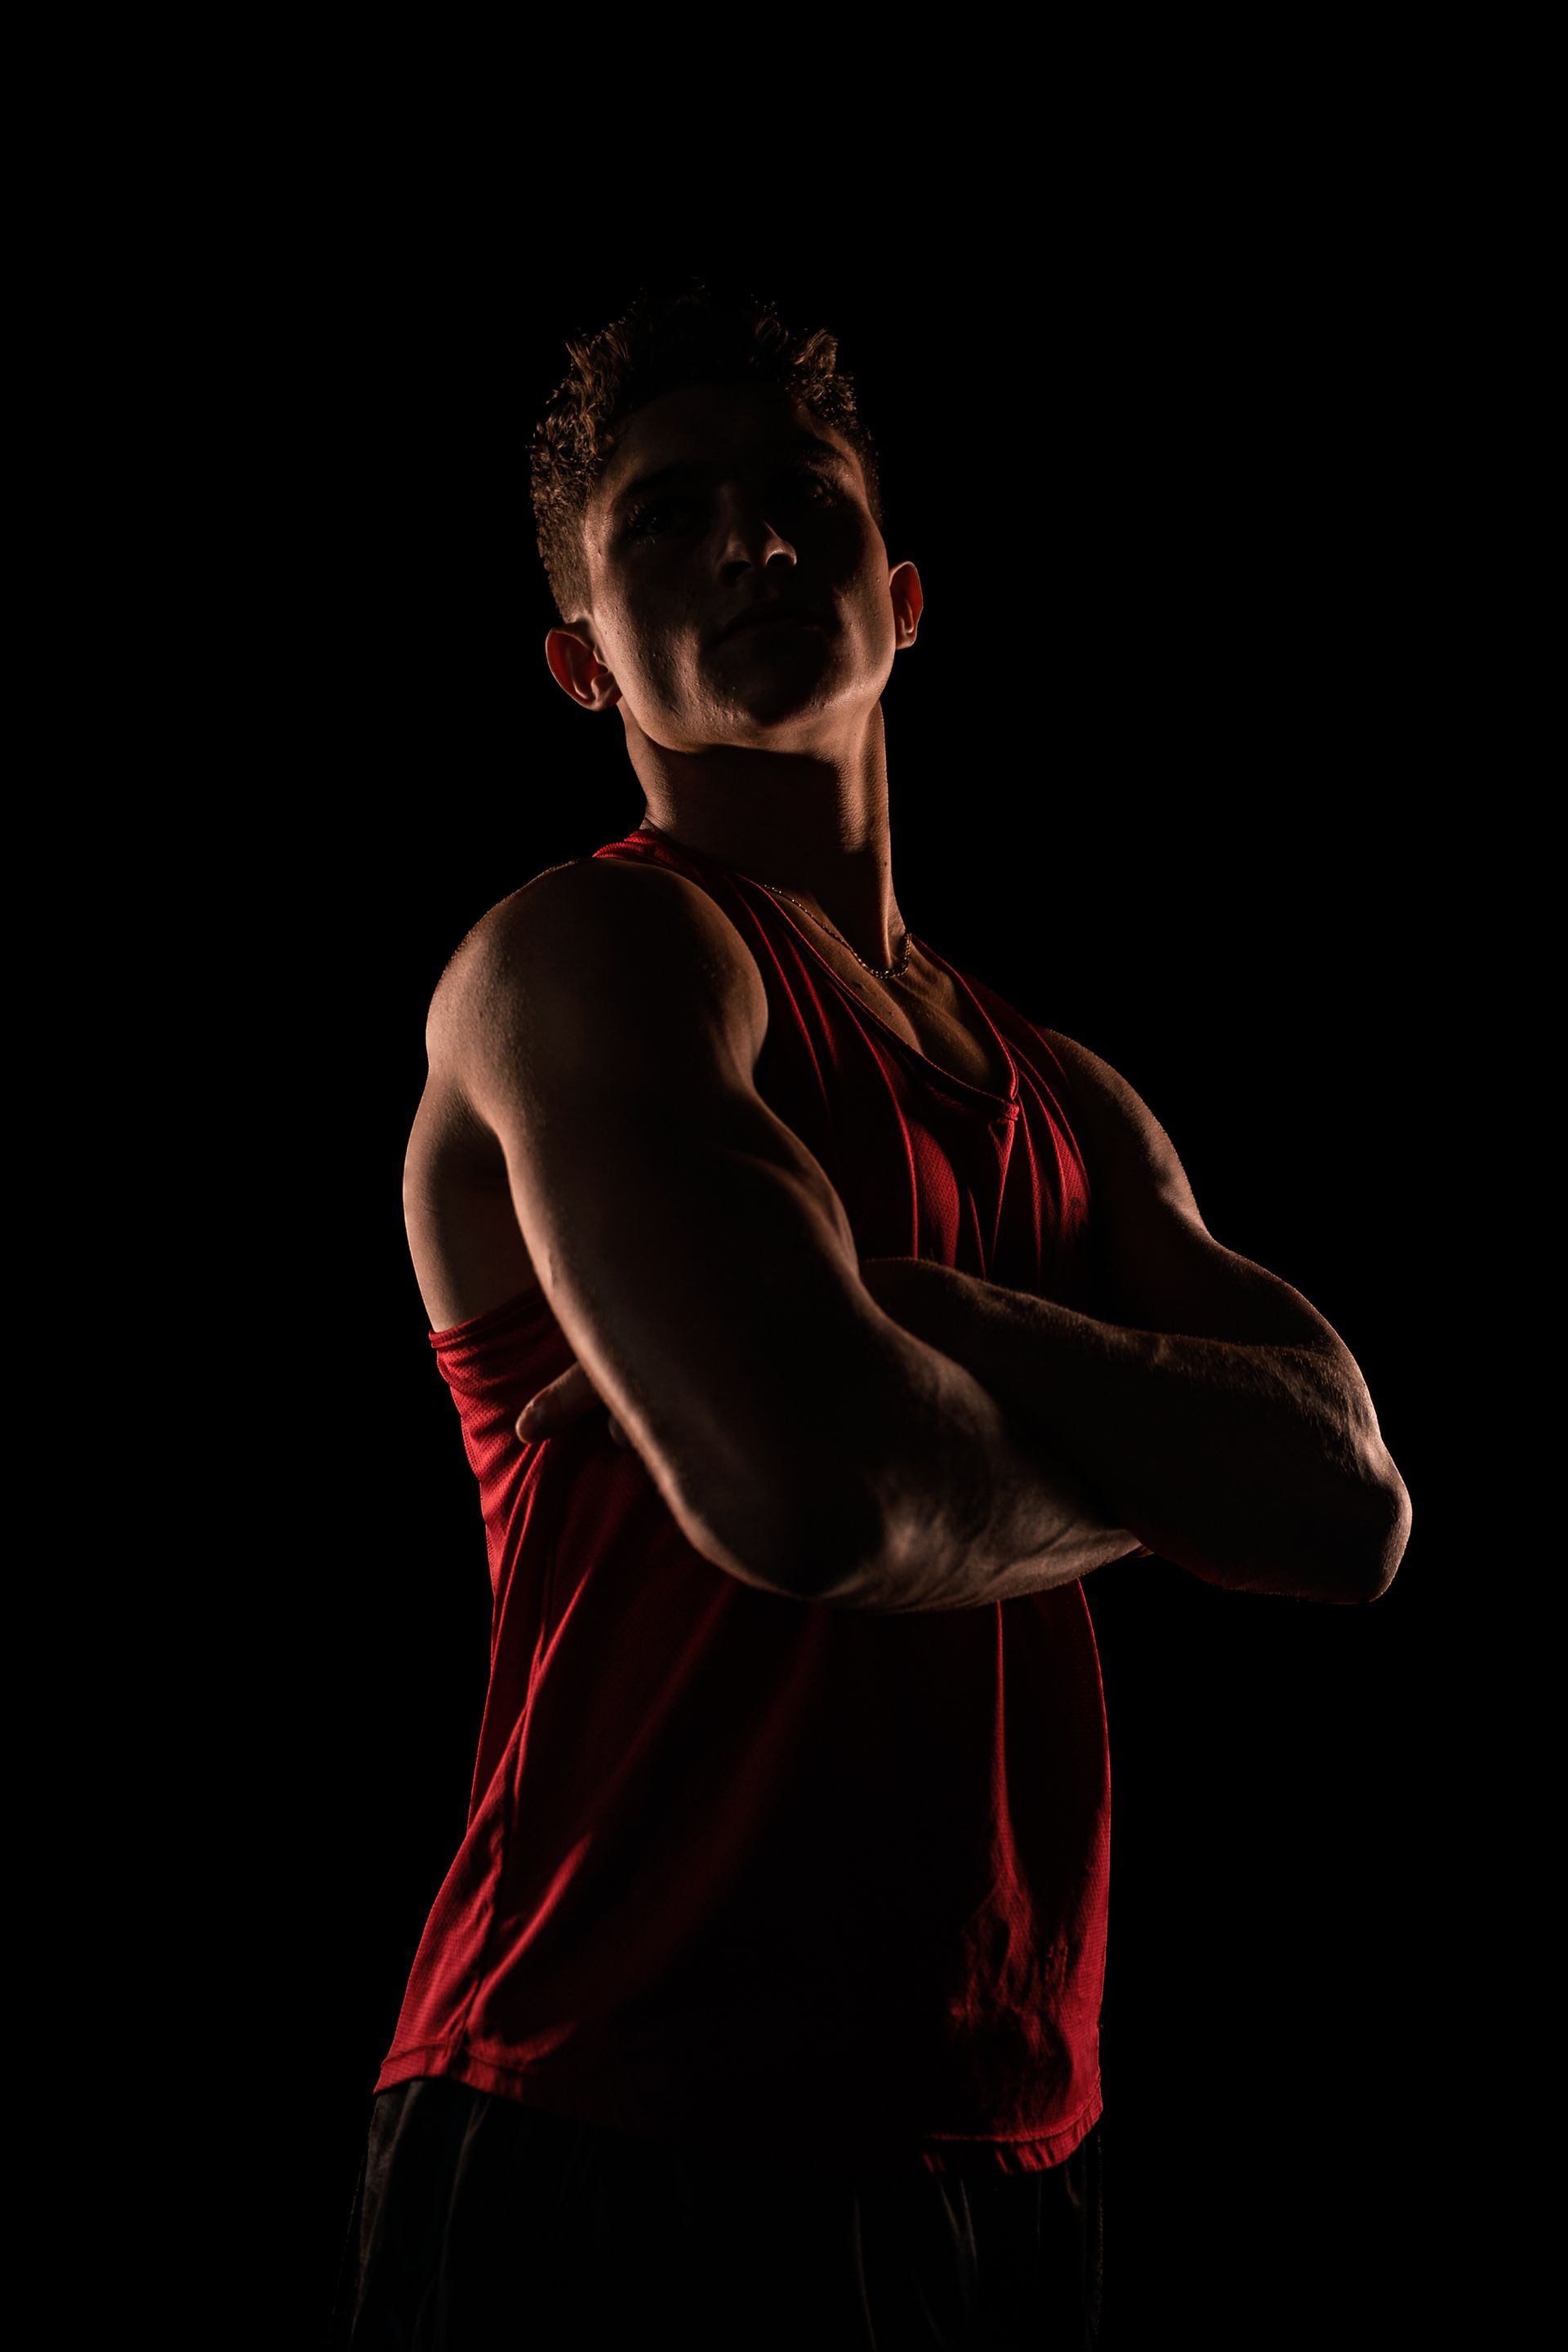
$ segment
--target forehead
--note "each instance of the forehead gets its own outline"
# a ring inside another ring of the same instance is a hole
[[[859,478],[858,458],[837,429],[816,417],[782,385],[689,385],[664,394],[635,411],[627,420],[615,453],[596,486],[590,511],[603,521],[630,488],[648,473],[677,465],[715,470],[795,446],[809,449],[814,442],[845,459]]]

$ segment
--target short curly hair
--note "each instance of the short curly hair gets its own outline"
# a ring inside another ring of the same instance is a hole
[[[886,537],[879,455],[872,435],[862,420],[853,379],[838,365],[839,338],[824,327],[795,336],[779,320],[773,303],[733,287],[717,289],[695,275],[672,290],[643,284],[624,314],[593,335],[565,341],[574,365],[553,393],[530,446],[530,479],[539,551],[561,622],[566,625],[591,607],[584,526],[589,502],[634,411],[679,385],[759,383],[785,386],[808,413],[840,434],[859,459],[871,514]]]

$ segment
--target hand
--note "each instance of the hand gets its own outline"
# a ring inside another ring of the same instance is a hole
[[[519,1439],[528,1442],[556,1435],[602,1406],[603,1402],[581,1363],[574,1360],[567,1369],[529,1400],[514,1423]],[[615,1444],[627,1448],[631,1444],[621,1425],[605,1407],[608,1432]]]

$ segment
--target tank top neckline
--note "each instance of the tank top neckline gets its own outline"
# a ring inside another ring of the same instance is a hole
[[[1017,1116],[1021,1107],[1021,1080],[1016,1062],[1009,1045],[961,971],[910,929],[909,937],[931,960],[945,971],[973,1005],[1004,1056],[1009,1081],[1006,1093],[972,1082],[947,1069],[901,1034],[874,1006],[868,1003],[828,960],[788,906],[765,887],[718,859],[639,824],[621,840],[649,839],[698,864],[716,868],[732,881],[759,890],[793,929],[809,953],[861,1013],[867,1013],[889,1038],[943,1085],[994,1107],[999,1114]],[[605,845],[613,849],[622,843]]]

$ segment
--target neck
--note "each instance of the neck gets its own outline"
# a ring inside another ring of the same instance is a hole
[[[647,791],[644,828],[798,899],[825,919],[867,964],[883,971],[900,962],[905,950],[906,929],[894,893],[889,817],[885,794],[863,812],[815,811],[802,801],[761,808],[725,798],[715,804],[692,794]]]

